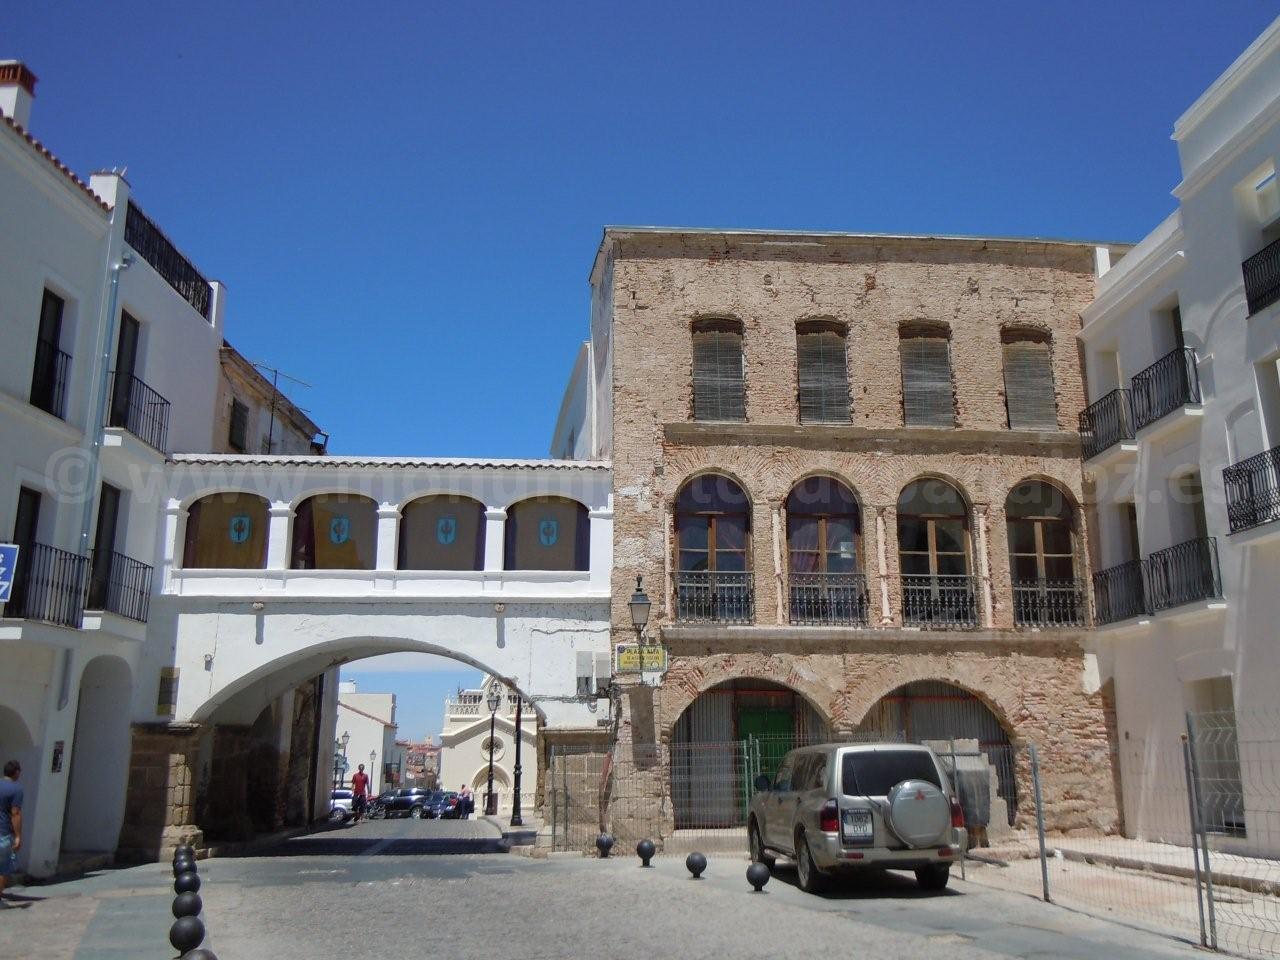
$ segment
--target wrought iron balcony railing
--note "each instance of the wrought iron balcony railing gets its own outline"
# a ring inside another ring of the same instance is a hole
[[[1223,475],[1230,532],[1234,533],[1280,519],[1280,446],[1224,468]]]
[[[1140,430],[1187,404],[1199,404],[1201,397],[1195,353],[1191,348],[1177,348],[1131,378],[1130,391],[1135,430]]]
[[[1280,240],[1276,240],[1243,262],[1242,269],[1247,300],[1248,313],[1252,315],[1280,299]]]
[[[1147,561],[1147,576],[1148,596],[1154,612],[1197,601],[1222,597],[1216,542],[1216,538],[1208,537],[1189,540],[1151,554]]]
[[[139,622],[147,622],[153,572],[152,567],[135,559],[113,551],[93,554],[91,559],[87,609],[105,610]]]
[[[846,625],[865,626],[868,622],[868,601],[866,575],[858,573],[811,573],[790,573],[789,578],[789,618],[791,623],[809,625]]]
[[[20,550],[9,601],[4,606],[4,617],[43,621],[69,627],[79,628],[82,624],[88,574],[89,558],[43,544],[35,543]]]
[[[161,452],[166,452],[167,436],[169,421],[170,403],[139,378],[129,375],[121,376],[112,371],[107,426],[124,428],[144,442]]]
[[[159,273],[162,278],[202,316],[209,320],[211,285],[151,220],[131,201],[127,207],[125,227],[125,242]]]
[[[38,339],[33,370],[30,397],[31,404],[61,419],[65,419],[65,412],[71,357],[49,341]]]
[[[676,598],[676,618],[681,621],[692,622],[704,621],[734,623],[751,623],[754,618],[754,593],[753,574],[749,571],[680,571],[675,574]]]
[[[1123,388],[1118,388],[1107,393],[1079,414],[1079,431],[1081,436],[1083,457],[1086,461],[1122,441],[1134,439],[1133,417],[1129,391]]]
[[[1110,567],[1094,573],[1092,578],[1095,622],[1099,625],[1114,623],[1152,613],[1147,600],[1145,561],[1133,560]]]
[[[938,628],[969,628],[977,626],[977,609],[978,577],[964,575],[903,575],[902,581],[903,621],[905,625]]]
[[[1014,580],[1012,584],[1015,625],[1020,626],[1045,627],[1060,627],[1083,626],[1085,621],[1083,582],[1075,579],[1033,579],[1029,580]]]

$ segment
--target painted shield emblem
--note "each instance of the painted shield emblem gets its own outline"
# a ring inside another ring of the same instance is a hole
[[[336,545],[340,545],[346,543],[350,536],[350,521],[348,517],[343,515],[338,515],[331,519],[329,527],[329,538],[331,542]]]
[[[233,516],[230,520],[228,529],[230,541],[234,544],[243,544],[250,538],[252,530],[252,521],[250,516],[241,514]]]
[[[457,522],[455,516],[447,515],[439,518],[437,524],[437,541],[442,545],[450,545],[455,541],[457,532]]]
[[[558,520],[552,519],[544,519],[540,522],[539,529],[539,535],[541,544],[545,547],[552,547],[558,542],[559,526]]]

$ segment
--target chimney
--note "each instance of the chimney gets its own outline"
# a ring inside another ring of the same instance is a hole
[[[34,90],[37,78],[22,62],[14,60],[0,61],[0,112],[25,129],[29,129],[31,106],[34,96]]]

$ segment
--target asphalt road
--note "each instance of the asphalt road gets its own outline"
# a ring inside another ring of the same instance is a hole
[[[568,856],[542,860],[469,850],[495,849],[496,830],[483,822],[376,821],[279,844],[268,855],[201,862],[207,945],[222,960],[412,958],[615,958],[627,960],[696,956],[751,958],[875,956],[925,958],[1055,958],[1125,960],[1193,957],[1192,947],[1008,893],[957,880],[945,894],[923,894],[909,875],[883,874],[815,898],[796,889],[793,872],[780,867],[762,894],[752,893],[745,881],[746,859],[713,855],[704,880],[691,880],[680,858],[660,858],[644,870],[633,856],[602,861]],[[0,957],[48,960],[118,960],[173,956],[166,941],[172,896],[167,864],[108,871],[74,882],[20,889],[17,894],[38,898],[30,909],[0,911]]]

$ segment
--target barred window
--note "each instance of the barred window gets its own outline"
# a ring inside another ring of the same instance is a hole
[[[952,378],[947,331],[943,327],[919,325],[904,327],[900,332],[901,371],[903,391],[904,419],[907,426],[955,427],[955,413]]]
[[[801,423],[847,423],[850,419],[850,412],[845,329],[840,325],[825,321],[810,321],[797,325],[797,365],[799,392],[799,413]]]
[[[1057,415],[1048,335],[1036,331],[1007,330],[1002,333],[1004,377],[1008,422],[1010,429],[1057,429]]]
[[[745,392],[742,338],[742,325],[736,321],[725,319],[707,319],[694,323],[692,341],[693,369],[694,419],[702,421],[745,421]]]

